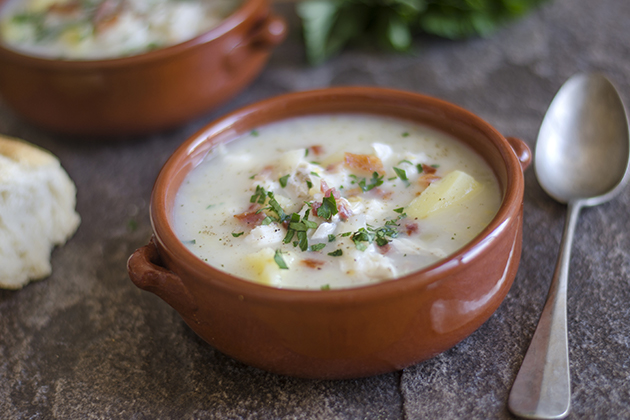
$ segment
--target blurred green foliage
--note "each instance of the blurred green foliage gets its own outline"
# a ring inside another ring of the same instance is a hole
[[[297,4],[297,12],[302,21],[307,57],[310,63],[319,64],[337,53],[346,45],[353,42],[368,42],[399,51],[406,51],[411,47],[414,35],[418,33],[427,33],[451,39],[459,39],[472,36],[487,36],[504,24],[525,14],[547,0],[308,0]]]

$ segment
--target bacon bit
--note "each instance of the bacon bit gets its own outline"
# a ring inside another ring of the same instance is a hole
[[[313,259],[304,259],[300,261],[301,264],[309,268],[316,269],[321,269],[319,268],[325,264],[325,262],[324,261]]]
[[[70,2],[64,3],[53,3],[48,9],[48,13],[54,13],[62,15],[72,15],[80,13],[81,7],[80,2],[75,0]]]
[[[389,200],[393,194],[393,192],[391,191],[386,191],[382,189],[377,187],[378,188],[373,188],[371,191],[378,197],[381,199],[385,200]]]
[[[354,154],[346,152],[344,155],[344,164],[350,168],[366,173],[371,175],[374,171],[381,175],[385,175],[385,170],[382,161],[377,157],[373,155],[362,155]]]
[[[441,177],[434,175],[428,174],[424,174],[426,175],[421,175],[418,179],[418,184],[424,189],[425,189],[432,183],[436,181],[441,179]]]
[[[351,209],[345,200],[341,201],[342,200],[337,200],[336,203],[337,203],[338,213],[341,219],[341,220],[346,221],[353,214]]]
[[[324,153],[324,149],[323,146],[319,145],[313,145],[308,148],[310,153],[313,153],[313,155],[318,156],[322,155]]]
[[[258,213],[258,210],[261,208],[258,204],[254,203],[249,206],[248,210],[244,212],[239,214],[235,214],[234,217],[241,223],[248,227],[253,228],[261,223],[267,216],[262,212]]]
[[[380,253],[384,255],[388,253],[390,251],[391,247],[392,246],[388,243],[382,246],[377,246],[376,248],[379,252]]]
[[[94,13],[93,22],[97,33],[103,32],[113,25],[117,21],[124,2],[123,0],[106,0],[101,2]]]
[[[419,228],[417,224],[418,223],[409,223],[405,224],[406,233],[409,237],[410,236],[413,234],[418,232]]]
[[[431,166],[424,164],[422,164],[423,173],[428,174],[434,174],[437,170],[437,169]]]
[[[337,201],[340,197],[340,193],[334,187],[332,188],[328,187],[327,183],[323,180],[321,180],[320,183],[320,189],[322,193],[324,193],[324,197],[329,197],[332,193],[332,195]]]

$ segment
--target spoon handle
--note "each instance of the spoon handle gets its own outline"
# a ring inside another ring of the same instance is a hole
[[[511,412],[520,417],[536,419],[559,419],[568,416],[571,400],[567,331],[567,288],[571,247],[575,229],[581,206],[580,202],[569,202],[559,256],[547,299],[534,335],[512,388],[509,398],[508,405]]]

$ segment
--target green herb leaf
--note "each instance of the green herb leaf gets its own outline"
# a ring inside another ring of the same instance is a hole
[[[393,169],[396,173],[399,178],[404,181],[408,181],[408,178],[405,170],[395,167],[393,167]]]
[[[288,180],[290,176],[289,174],[288,174],[284,176],[279,178],[279,182],[282,188],[285,188],[287,185]]]
[[[235,233],[233,231],[232,236],[235,237],[239,237],[243,235],[244,233],[245,232],[241,232]]]
[[[275,251],[274,260],[280,269],[288,269],[288,267],[282,256],[282,254],[280,250],[277,250]]]
[[[324,284],[326,285],[323,285],[319,288],[322,290],[330,290],[330,285],[328,284]]]
[[[252,203],[264,204],[266,200],[267,194],[264,188],[258,185],[254,194],[251,196],[250,201]]]
[[[335,257],[341,256],[343,255],[343,251],[340,249],[336,249],[336,250],[327,254],[327,255]]]
[[[332,195],[324,197],[322,201],[322,205],[317,209],[317,216],[325,219],[329,220],[338,213],[338,211],[335,199]]]
[[[319,243],[311,246],[311,250],[314,251],[319,251],[323,249],[326,245],[325,243]]]
[[[328,237],[328,242],[332,242],[336,240],[336,236],[332,234],[329,234]]]

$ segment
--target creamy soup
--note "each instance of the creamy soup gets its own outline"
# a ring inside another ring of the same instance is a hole
[[[259,127],[244,137],[217,147],[188,175],[177,194],[173,217],[174,230],[183,243],[199,258],[218,269],[248,280],[280,288],[301,289],[331,289],[352,287],[401,277],[442,259],[465,245],[489,223],[500,206],[501,195],[497,180],[488,164],[467,146],[444,134],[408,121],[365,115],[327,115],[295,118]]]
[[[3,9],[0,24],[0,33],[4,44],[11,48],[30,55],[52,58],[77,59],[99,59],[112,58],[136,54],[186,41],[214,27],[238,7],[240,0],[12,0]]]

